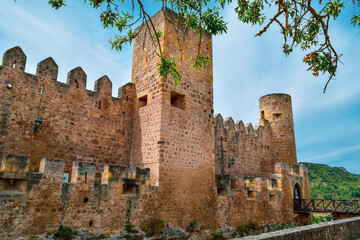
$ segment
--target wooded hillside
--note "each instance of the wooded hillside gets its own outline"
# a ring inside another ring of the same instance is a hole
[[[300,163],[308,168],[308,173],[310,188],[310,194],[312,199],[360,199],[360,175],[349,173],[345,168],[341,167],[331,167],[327,165],[303,162]]]

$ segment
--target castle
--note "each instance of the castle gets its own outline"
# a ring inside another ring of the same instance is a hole
[[[285,94],[270,94],[260,98],[260,123],[254,128],[251,124],[235,123],[230,117],[224,120],[220,114],[213,115],[213,84],[212,65],[200,70],[192,69],[187,59],[197,51],[197,37],[191,30],[180,36],[166,16],[173,17],[170,10],[157,12],[152,18],[154,25],[164,33],[161,42],[163,49],[176,63],[183,76],[181,86],[175,87],[172,79],[160,79],[157,69],[159,58],[151,54],[153,47],[148,35],[141,29],[134,43],[132,82],[119,88],[118,97],[112,97],[112,83],[106,75],[95,81],[94,92],[86,89],[86,74],[79,66],[68,73],[66,84],[57,81],[58,67],[52,57],[39,62],[35,76],[25,72],[26,56],[18,46],[4,52],[0,72],[0,106],[1,110],[0,133],[0,152],[2,159],[0,174],[0,238],[12,238],[29,234],[40,234],[52,231],[61,225],[105,231],[120,231],[129,220],[138,227],[146,218],[155,217],[163,220],[169,225],[185,227],[194,219],[207,228],[234,226],[251,222],[261,223],[309,221],[308,215],[295,214],[293,210],[294,191],[303,198],[309,198],[307,169],[297,165],[291,98]],[[210,35],[205,35],[202,44],[203,53],[212,56],[212,40]]]

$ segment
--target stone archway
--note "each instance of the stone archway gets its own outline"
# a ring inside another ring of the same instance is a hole
[[[294,188],[293,199],[300,200],[302,199],[301,193],[301,189],[299,185],[300,184],[295,184]]]
[[[293,190],[294,207],[295,210],[301,210],[302,207],[301,202],[302,197],[301,190],[301,189],[298,183],[296,183]]]

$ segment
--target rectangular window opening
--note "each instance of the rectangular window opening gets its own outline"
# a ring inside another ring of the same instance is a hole
[[[219,196],[217,197],[226,196],[226,189],[224,188],[217,188],[217,196]]]
[[[282,113],[273,113],[273,118],[275,118],[275,119],[280,117]]]
[[[255,199],[255,192],[251,190],[248,190],[248,198],[251,199]]]
[[[122,195],[127,196],[131,195],[135,195],[136,193],[136,185],[134,184],[123,184],[123,188]]]
[[[185,110],[185,95],[177,93],[172,91],[171,94],[171,106],[174,107],[184,110]]]
[[[265,110],[261,111],[261,119],[265,119],[265,116],[264,111]]]
[[[139,98],[138,99],[138,108],[143,108],[141,107],[147,106],[147,99],[148,101],[147,95],[145,95]]]
[[[271,202],[275,202],[276,200],[276,195],[272,194],[270,194],[269,197],[269,201]]]
[[[26,184],[26,180],[22,179],[0,179],[0,194],[1,192],[14,193],[23,193],[25,190]]]

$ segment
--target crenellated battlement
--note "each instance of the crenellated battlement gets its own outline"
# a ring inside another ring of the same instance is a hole
[[[65,167],[65,160],[59,159],[43,158],[40,163],[39,172],[37,173],[28,172],[30,162],[30,158],[26,156],[12,155],[5,154],[2,159],[0,175],[0,198],[11,198],[15,196],[21,196],[26,197],[33,190],[34,185],[45,184],[49,181],[52,183],[64,184],[68,183],[73,184],[72,189],[77,184],[83,184],[92,185],[96,184],[96,177],[98,172],[96,163],[88,162],[73,162],[71,180],[69,183],[66,176]],[[102,167],[101,182],[102,185],[107,185],[115,183],[126,185],[128,189],[124,189],[124,195],[129,196],[129,188],[133,188],[132,194],[136,194],[135,189],[141,185],[150,187],[149,186],[150,169],[143,169],[136,167],[129,167],[118,165],[111,165],[107,164]],[[40,181],[46,181],[43,183]]]
[[[268,122],[267,120],[262,121],[263,125],[256,125],[255,130],[251,123],[244,124],[242,121],[238,121],[234,124],[233,118],[229,117],[224,120],[221,114],[215,114],[215,121],[214,133],[215,139],[215,166],[217,174],[226,174],[237,175],[239,174],[253,176],[270,177],[273,170],[271,155],[271,133]]]
[[[33,79],[36,85],[38,84],[55,83],[59,93],[61,94],[65,94],[69,91],[81,91],[91,97],[111,97],[115,99],[117,98],[112,97],[112,81],[105,75],[95,81],[94,87],[93,91],[86,89],[87,85],[87,76],[81,67],[77,67],[68,72],[67,76],[66,83],[58,82],[58,66],[53,58],[49,57],[38,63],[35,75],[29,73],[25,73],[25,69],[27,57],[20,47],[17,46],[8,50],[3,54],[2,65],[3,71],[9,71],[13,70],[22,72],[27,75],[27,78]],[[120,99],[124,98],[123,89],[134,84],[129,83],[119,88],[117,99]],[[13,84],[16,82],[9,81],[9,83]]]
[[[66,159],[70,162],[65,165],[66,172],[72,174],[73,169],[71,163],[77,160],[98,162],[104,164],[122,164],[129,167],[130,157],[130,150],[131,128],[133,120],[133,110],[135,99],[135,87],[134,83],[128,83],[118,89],[118,97],[112,97],[112,82],[106,75],[95,81],[94,91],[86,90],[87,76],[81,67],[75,68],[68,73],[66,83],[58,82],[58,64],[50,57],[43,60],[37,66],[36,74],[25,73],[26,56],[19,46],[5,51],[0,69],[0,96],[1,102],[0,109],[3,113],[0,125],[0,143],[0,153],[19,154],[30,156],[32,160],[30,164],[30,171],[34,172],[38,171],[41,159],[45,156],[55,159]],[[40,128],[34,131],[34,122],[38,117],[42,122]],[[7,133],[11,133],[9,142]]]
[[[237,141],[241,141],[241,139],[245,139],[249,140],[253,139],[255,141],[262,141],[264,136],[265,130],[266,132],[265,127],[268,126],[266,123],[262,126],[260,125],[256,125],[254,129],[252,123],[248,123],[244,125],[243,121],[240,120],[235,123],[234,122],[232,118],[233,117],[227,117],[224,122],[222,115],[219,113],[214,116],[215,122],[215,133],[217,133],[219,138],[220,137],[235,136]]]

